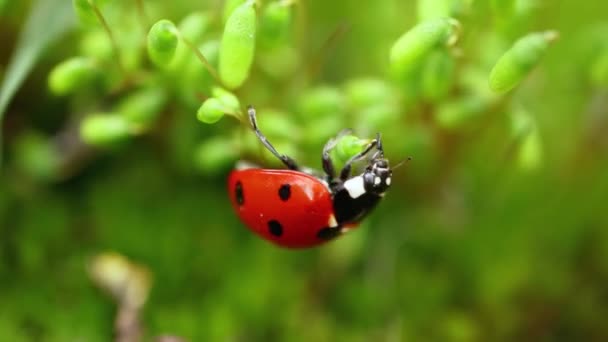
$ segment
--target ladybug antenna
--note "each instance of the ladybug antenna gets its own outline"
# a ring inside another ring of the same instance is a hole
[[[407,162],[411,161],[412,159],[412,157],[407,157],[407,158],[403,160],[398,163],[392,168],[393,170],[397,169],[397,168],[402,166]]]
[[[255,109],[252,105],[248,105],[248,116],[253,129],[256,135],[260,141],[273,155],[279,159],[286,165],[288,169],[293,170],[299,170],[299,169],[295,161],[291,158],[285,155],[280,154],[274,147],[267,139],[264,135],[259,129],[257,124],[256,113]]]

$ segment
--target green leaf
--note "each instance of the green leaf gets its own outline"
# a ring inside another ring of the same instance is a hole
[[[557,39],[558,35],[557,31],[547,31],[543,32],[531,33],[516,41],[511,48],[502,55],[493,68],[489,77],[489,86],[494,92],[501,93],[505,93],[516,87],[531,71],[540,61],[550,44]]]
[[[336,155],[340,161],[344,163],[354,156],[361,152],[371,141],[368,139],[361,139],[353,135],[346,135],[341,138],[336,145]]]
[[[225,107],[220,100],[214,98],[210,98],[205,100],[197,112],[197,116],[198,120],[204,123],[211,124],[218,122],[225,114]]]
[[[30,14],[18,39],[16,47],[8,64],[5,77],[0,88],[0,122],[9,103],[45,48],[74,26],[75,20],[72,10],[71,2],[63,0],[39,0],[33,4]],[[1,163],[1,153],[2,147],[0,144],[0,165]]]
[[[169,65],[174,57],[177,49],[179,37],[178,36],[179,32],[174,23],[166,19],[162,19],[154,24],[149,31],[147,38],[147,50],[150,58],[158,67],[165,67]]]
[[[54,93],[58,95],[65,95],[80,89],[92,80],[97,72],[97,68],[94,61],[92,59],[85,57],[72,57],[60,63],[52,69],[49,75],[49,89]]]
[[[408,75],[418,69],[435,47],[443,45],[453,45],[458,39],[460,29],[460,25],[457,20],[450,18],[440,18],[438,19],[428,20],[418,24],[402,35],[392,46],[390,52],[390,63],[396,75]]]
[[[227,20],[222,38],[219,59],[219,75],[225,86],[230,89],[234,89],[240,87],[248,78],[254,57],[256,29],[256,14],[254,2],[248,2],[235,9]]]
[[[81,123],[80,130],[80,135],[83,141],[89,144],[102,147],[105,146],[112,146],[119,142],[124,140],[130,136],[133,132],[131,124],[127,118],[119,114],[113,113],[96,113],[86,117]]]

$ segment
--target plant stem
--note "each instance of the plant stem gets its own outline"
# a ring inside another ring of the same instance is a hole
[[[194,44],[184,37],[180,35],[181,40],[185,43],[188,48],[192,50],[197,57],[202,63],[209,72],[211,75],[220,86],[224,87],[224,86],[216,70],[215,69],[206,58],[199,50]]]
[[[111,42],[116,59],[116,62],[121,72],[126,75],[126,71],[123,65],[121,60],[120,55],[118,44],[108,24],[103,15],[96,4],[92,0],[88,0],[88,1],[95,13],[95,14],[102,25]]]
[[[136,4],[138,15],[140,19],[144,32],[148,31],[148,22],[149,24],[148,18],[146,14],[144,5],[143,0],[136,0]]]

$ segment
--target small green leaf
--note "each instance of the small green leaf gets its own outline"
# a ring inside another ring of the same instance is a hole
[[[529,34],[517,40],[509,50],[503,54],[491,71],[489,78],[489,85],[492,90],[499,93],[505,93],[517,86],[530,72],[540,61],[545,52],[549,46],[558,36],[557,31],[545,31],[547,32],[533,33]]]
[[[341,162],[345,162],[354,156],[362,151],[362,149],[370,143],[370,139],[361,139],[353,135],[346,135],[341,138],[337,143],[335,148],[336,156]]]
[[[222,105],[225,109],[232,113],[236,113],[240,111],[240,103],[237,97],[232,93],[220,87],[213,87],[212,92],[213,97],[217,99]]]
[[[94,58],[98,60],[110,60],[115,57],[111,41],[108,36],[106,32],[101,29],[97,29],[95,30],[91,30],[84,34],[80,43],[79,49],[82,55]]]
[[[92,59],[85,57],[73,57],[55,66],[49,75],[49,88],[54,94],[61,95],[67,94],[79,89],[84,85],[91,81],[97,73],[97,67],[95,63]]]
[[[420,67],[426,58],[434,48],[443,45],[451,45],[455,43],[458,38],[460,25],[457,20],[449,18],[441,18],[422,22],[401,36],[393,45],[390,51],[390,59],[391,67],[397,76],[409,75],[412,72]]]
[[[167,100],[167,95],[161,87],[150,87],[138,90],[134,93],[127,96],[119,103],[117,112],[124,116],[130,123],[141,126],[147,126],[153,123],[159,115]]]
[[[283,43],[289,32],[291,21],[291,6],[280,1],[270,2],[264,9],[260,21],[259,40],[267,48],[277,47]]]
[[[210,98],[205,100],[198,110],[197,115],[198,120],[204,123],[211,124],[218,122],[225,114],[226,107],[222,103],[221,101],[215,98]]]
[[[219,57],[219,75],[223,83],[230,89],[237,88],[243,84],[248,77],[254,56],[256,28],[256,15],[254,6],[254,2],[250,1],[236,8],[227,20],[222,38]]]
[[[180,34],[181,32],[182,37],[187,38],[191,42],[197,44],[201,42],[204,34],[207,32],[211,23],[211,19],[210,14],[203,12],[193,12],[180,21],[178,27]]]
[[[168,20],[164,19],[155,23],[151,28],[148,34],[147,45],[148,54],[151,60],[159,67],[167,67],[173,59],[179,42],[179,32],[174,24]]]
[[[130,124],[126,118],[118,114],[112,113],[98,113],[85,118],[81,124],[80,129],[80,134],[83,141],[89,144],[99,146],[108,146],[113,145],[129,137],[132,131]]]

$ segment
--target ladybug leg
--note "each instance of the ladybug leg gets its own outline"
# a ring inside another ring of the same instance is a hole
[[[331,159],[330,152],[337,144],[340,139],[344,136],[351,133],[353,131],[350,129],[344,129],[339,132],[337,136],[329,140],[325,145],[322,152],[322,166],[327,178],[327,182],[330,183],[335,177],[335,169],[333,163]]]
[[[259,129],[257,123],[256,116],[256,112],[253,106],[248,106],[248,113],[249,119],[254,131],[258,138],[261,142],[273,155],[279,159],[286,165],[288,169],[293,170],[299,170],[299,169],[295,161],[291,158],[285,155],[280,154],[274,147],[267,139]]]
[[[353,163],[361,159],[375,147],[377,147],[378,143],[378,140],[374,139],[369,143],[363,151],[356,155],[350,158],[345,164],[340,173],[340,179],[341,181],[345,181],[349,178],[352,166]]]
[[[379,132],[376,135],[376,142],[377,140],[376,148],[376,152],[373,154],[372,159],[384,158],[384,153],[381,138],[381,136]]]

